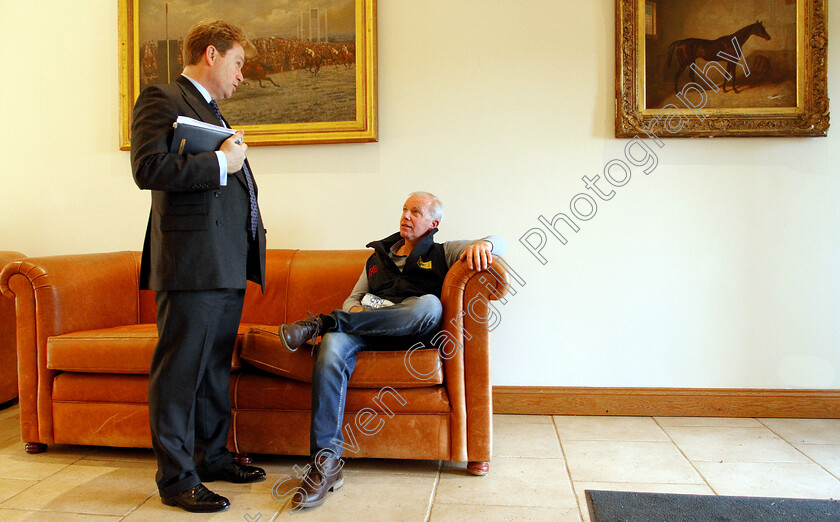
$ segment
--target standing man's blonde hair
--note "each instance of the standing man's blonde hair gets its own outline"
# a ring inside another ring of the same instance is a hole
[[[217,19],[205,19],[194,25],[185,37],[183,43],[183,61],[185,65],[194,65],[199,62],[207,47],[212,45],[223,55],[232,47],[234,43],[238,43],[244,48],[247,57],[255,54],[253,45],[248,41],[246,33],[240,26]]]

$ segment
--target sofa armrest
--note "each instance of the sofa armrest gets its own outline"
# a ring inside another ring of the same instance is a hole
[[[452,409],[450,430],[453,461],[486,461],[490,459],[492,444],[492,402],[490,333],[498,323],[499,317],[497,310],[489,301],[503,300],[510,287],[508,273],[494,257],[494,263],[486,270],[480,272],[469,269],[467,263],[460,261],[451,266],[444,282],[441,297],[443,308],[441,337],[436,345],[444,361],[444,375]]]
[[[52,380],[57,372],[46,368],[46,345],[49,337],[71,332],[139,323],[139,287],[136,255],[130,251],[113,253],[42,257],[18,260],[6,265],[0,273],[0,290],[6,296],[15,299],[21,435],[25,442],[53,443],[51,396]]]
[[[14,301],[0,295],[0,404],[10,401],[18,396],[17,375],[16,336],[15,327],[15,312]],[[0,251],[0,271],[7,263],[27,257],[23,254],[16,251]]]

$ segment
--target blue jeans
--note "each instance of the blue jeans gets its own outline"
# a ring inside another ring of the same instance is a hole
[[[335,453],[336,458],[341,455],[343,441],[342,426],[348,382],[356,364],[356,353],[366,349],[406,349],[415,343],[429,337],[437,331],[442,315],[442,305],[436,296],[429,294],[418,297],[411,297],[398,304],[380,309],[351,313],[338,310],[329,315],[335,319],[336,326],[323,335],[313,370],[312,389],[312,415],[310,435],[310,454],[314,456],[322,449],[328,449]]]

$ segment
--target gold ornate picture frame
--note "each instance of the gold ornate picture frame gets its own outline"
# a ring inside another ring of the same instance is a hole
[[[656,139],[668,137],[742,137],[768,136],[797,137],[826,136],[829,126],[829,103],[827,93],[827,24],[825,0],[774,0],[762,3],[761,11],[749,2],[734,0],[616,0],[616,137],[623,138],[638,136]]]
[[[231,99],[218,103],[232,127],[246,131],[249,146],[377,141],[377,57],[376,0],[309,0],[295,10],[281,11],[269,0],[249,0],[246,11],[241,5],[217,0],[119,0],[120,117],[120,149],[129,151],[132,110],[140,91],[146,84],[168,82],[181,72],[180,42],[189,27],[203,18],[219,18],[242,25],[257,50],[257,55],[247,61],[243,69],[245,80]]]

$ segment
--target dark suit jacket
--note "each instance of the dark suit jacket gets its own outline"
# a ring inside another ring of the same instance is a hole
[[[141,92],[134,106],[131,139],[131,164],[135,181],[140,188],[152,190],[152,203],[141,263],[140,288],[154,290],[203,290],[225,288],[245,289],[247,278],[264,286],[266,233],[260,216],[256,241],[248,241],[249,197],[243,171],[229,173],[227,186],[220,186],[218,160],[214,151],[192,155],[169,154],[173,131],[172,124],[180,114],[218,125],[218,119],[201,94],[188,79],[180,76],[170,84],[149,86]]]

